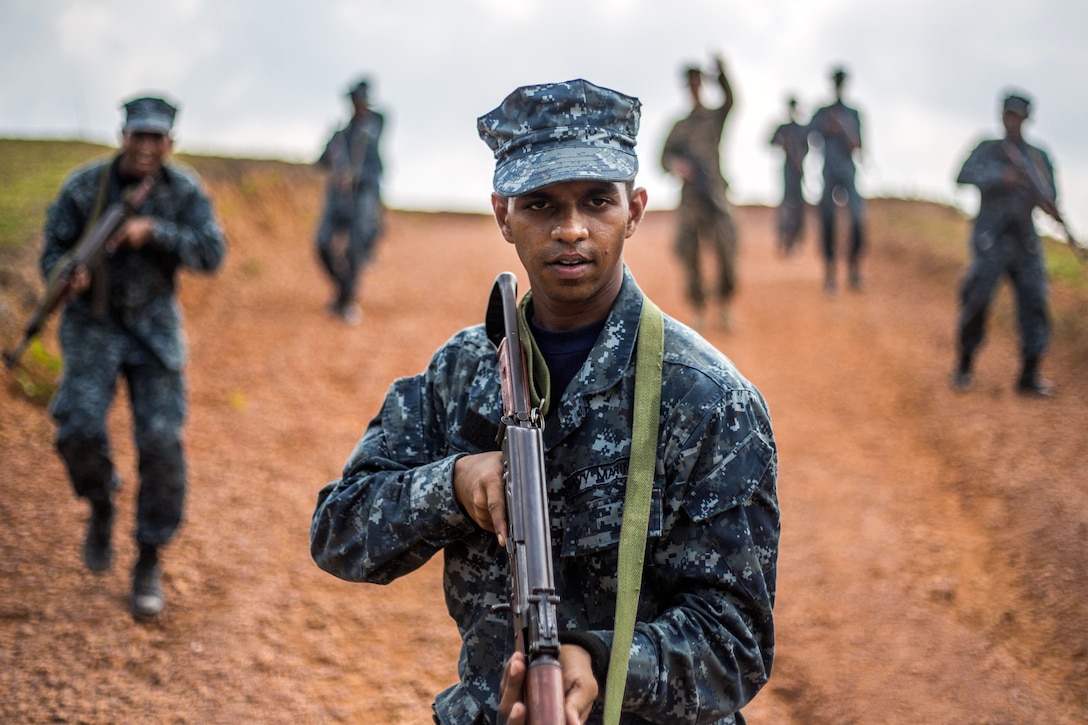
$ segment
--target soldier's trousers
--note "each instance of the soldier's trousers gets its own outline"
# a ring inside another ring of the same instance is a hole
[[[845,201],[850,217],[850,243],[848,251],[848,260],[851,265],[857,265],[864,250],[864,202],[856,188],[853,174],[846,176],[837,175],[824,177],[824,187],[819,206],[821,222],[821,234],[825,263],[831,268],[837,259],[836,230],[836,196],[845,196]]]
[[[803,196],[801,175],[787,166],[784,174],[783,199],[777,211],[777,228],[780,247],[783,252],[791,251],[800,237],[804,227],[805,201]]]
[[[186,406],[184,380],[180,372],[166,368],[148,348],[113,322],[100,323],[81,320],[82,324],[66,319],[62,322],[60,334],[64,358],[64,375],[50,410],[58,425],[55,445],[67,468],[75,494],[92,502],[108,501],[119,480],[113,465],[105,418],[114,398],[119,377],[126,381],[132,412],[140,482],[137,500],[136,542],[141,545],[162,546],[172,538],[182,519],[186,485],[186,469],[181,438]]]
[[[719,299],[725,301],[731,299],[736,287],[735,265],[737,238],[734,224],[731,216],[707,204],[694,204],[685,200],[677,210],[678,228],[675,249],[684,271],[688,299],[698,311],[706,307],[706,294],[703,286],[700,249],[700,241],[703,240],[709,244],[717,264],[717,281],[716,294]]]
[[[998,283],[1003,276],[1008,276],[1014,288],[1022,358],[1037,358],[1047,349],[1050,339],[1050,323],[1048,311],[1048,284],[1043,260],[1037,239],[1015,239],[1007,236],[995,241],[993,233],[986,232],[973,239],[973,257],[960,286],[960,307],[957,325],[959,351],[961,355],[973,356],[984,340],[988,312]]]
[[[380,233],[382,207],[377,187],[365,186],[354,192],[349,219],[344,219],[332,192],[328,196],[326,207],[317,235],[317,249],[323,268],[337,288],[336,305],[343,306],[351,303],[357,295],[358,279],[362,270],[370,261],[375,243]]]

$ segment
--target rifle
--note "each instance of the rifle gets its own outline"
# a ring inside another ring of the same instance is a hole
[[[1024,151],[1017,145],[1006,140],[1001,145],[1007,157],[1013,164],[1025,177],[1041,202],[1040,208],[1060,224],[1067,238],[1067,243],[1073,250],[1079,261],[1083,263],[1088,260],[1088,249],[1076,240],[1057,207],[1056,196],[1056,191],[1051,183],[1043,178],[1037,166],[1028,159]]]
[[[2,352],[6,369],[14,368],[35,336],[40,333],[45,323],[59,305],[70,294],[72,274],[79,267],[91,267],[101,259],[103,254],[109,254],[108,243],[127,218],[133,214],[146,200],[155,182],[154,176],[148,176],[121,200],[110,204],[88,233],[56,263],[48,279],[45,292],[25,325],[22,339],[14,350]]]
[[[490,298],[487,314],[487,334],[498,350],[503,412],[498,438],[501,442],[508,527],[506,546],[510,568],[510,602],[495,608],[510,610],[514,630],[516,650],[524,654],[527,666],[522,697],[528,712],[527,722],[531,725],[563,725],[564,689],[559,654],[557,603],[552,566],[548,504],[544,466],[542,419],[539,409],[530,407],[525,360],[520,340],[516,294],[516,277],[507,271],[497,277]]]
[[[671,154],[687,163],[692,172],[691,178],[684,180],[690,183],[699,195],[712,204],[717,211],[726,216],[730,213],[724,195],[718,187],[713,176],[694,154],[689,151],[686,144],[678,144],[671,150]]]

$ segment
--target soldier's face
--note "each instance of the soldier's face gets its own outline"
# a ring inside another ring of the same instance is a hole
[[[625,183],[579,180],[554,184],[522,196],[510,198],[492,195],[493,210],[504,238],[514,245],[528,275],[533,293],[535,321],[545,329],[564,330],[584,326],[604,319],[621,287],[623,276],[623,249],[625,242],[636,230],[645,213],[646,191],[640,188],[629,192]]]
[[[157,173],[161,168],[172,147],[172,139],[167,135],[155,133],[137,132],[125,132],[122,137],[122,148],[121,169],[126,175],[138,178]]]
[[[1026,118],[1012,111],[1004,111],[1002,118],[1007,137],[1015,139],[1020,138],[1023,124]]]

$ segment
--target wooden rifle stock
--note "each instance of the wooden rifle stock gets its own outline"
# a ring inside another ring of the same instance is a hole
[[[72,276],[77,267],[89,267],[108,252],[107,245],[126,219],[134,213],[146,200],[155,182],[154,176],[148,176],[122,200],[109,205],[88,233],[68,252],[54,266],[47,283],[45,292],[24,327],[23,337],[15,349],[3,352],[4,365],[9,369],[14,368],[31,342],[41,331],[45,323],[57,308],[70,294]]]
[[[514,629],[516,650],[524,654],[527,667],[522,698],[527,708],[529,725],[564,725],[564,688],[559,656],[557,605],[552,566],[547,490],[544,463],[542,421],[539,409],[531,408],[525,358],[519,336],[515,275],[503,272],[496,280],[488,307],[487,324],[489,337],[498,347],[499,363],[503,402],[503,416],[499,436],[501,440],[508,525],[506,544],[510,569],[511,598],[505,607],[510,612]]]

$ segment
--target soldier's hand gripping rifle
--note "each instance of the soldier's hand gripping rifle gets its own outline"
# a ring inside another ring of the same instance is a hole
[[[1088,249],[1076,240],[1057,206],[1056,191],[1051,183],[1042,176],[1039,169],[1018,145],[1007,141],[1002,143],[1002,148],[1009,159],[1027,180],[1039,199],[1039,206],[1047,214],[1060,224],[1066,236],[1068,244],[1073,250],[1079,261],[1083,263],[1088,261]]]
[[[503,406],[502,424],[498,435],[501,442],[508,527],[506,542],[510,571],[511,598],[508,605],[501,605],[511,613],[517,651],[524,653],[527,668],[521,700],[527,706],[529,725],[562,725],[564,696],[562,672],[558,657],[560,648],[550,538],[550,527],[544,463],[542,421],[539,409],[531,408],[524,356],[519,336],[515,275],[505,272],[497,277],[490,298],[487,315],[488,336],[498,347]]]
[[[88,233],[54,265],[48,280],[44,294],[25,325],[22,339],[14,350],[3,352],[4,365],[9,369],[14,368],[31,342],[41,331],[45,323],[56,309],[71,293],[72,278],[77,268],[94,266],[108,252],[107,245],[123,224],[146,200],[155,182],[154,176],[148,176],[122,200],[109,205]]]

